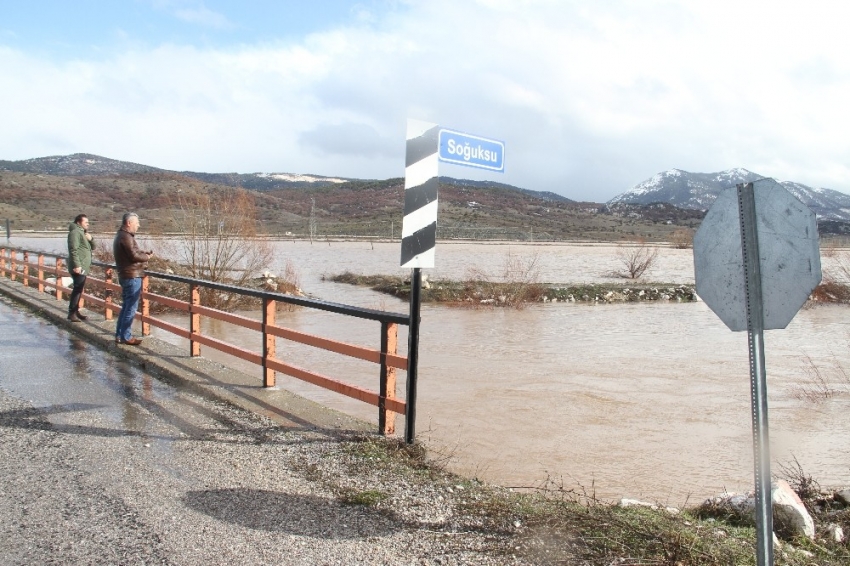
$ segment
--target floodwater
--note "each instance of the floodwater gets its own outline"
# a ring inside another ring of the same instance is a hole
[[[602,498],[637,497],[681,506],[721,492],[753,489],[748,347],[746,333],[731,333],[702,302],[616,305],[538,304],[522,309],[463,309],[426,305],[422,311],[416,436],[446,458],[450,469],[509,486],[534,486],[549,478],[565,486],[593,490]],[[795,460],[823,486],[847,485],[850,474],[850,382],[843,372],[850,364],[847,306],[822,306],[802,310],[786,329],[766,331],[765,342],[774,473]],[[439,243],[435,270],[424,270],[432,279],[465,277],[471,268],[497,279],[509,263],[534,267],[539,281],[556,283],[611,282],[610,273],[618,269],[616,245]],[[348,271],[363,274],[400,274],[398,242],[278,242],[274,271],[282,272],[287,260],[298,271],[304,292],[325,300],[407,313],[406,302],[368,290],[322,281],[322,276]],[[278,312],[278,325],[375,348],[380,334],[379,324],[305,309]],[[278,340],[278,358],[369,389],[377,389],[378,370],[375,365]],[[278,385],[365,419],[377,421],[377,409],[279,374]],[[645,278],[666,283],[693,283],[692,251],[661,248],[657,265]],[[206,321],[202,331],[259,351],[259,335],[218,321]],[[202,353],[261,376],[258,368],[205,348]],[[820,383],[836,393],[829,397],[801,394]],[[50,249],[49,240],[16,240],[12,244]],[[178,344],[181,340],[154,329],[154,335]],[[406,352],[406,329],[400,329],[400,351]],[[400,372],[398,395],[404,396],[404,372]]]

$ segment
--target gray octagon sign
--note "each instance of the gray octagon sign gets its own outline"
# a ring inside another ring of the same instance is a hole
[[[785,328],[805,302],[812,291],[822,280],[816,219],[815,214],[777,182],[770,178],[754,182],[754,192],[763,301],[764,329],[778,329]],[[747,331],[747,305],[737,189],[732,188],[722,192],[708,212],[694,238],[694,256],[696,287],[697,293],[732,331]]]

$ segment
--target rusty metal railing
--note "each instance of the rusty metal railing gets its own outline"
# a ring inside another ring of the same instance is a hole
[[[140,308],[134,317],[142,323],[142,335],[149,335],[151,325],[189,340],[189,356],[200,356],[201,345],[223,352],[261,367],[263,387],[274,387],[278,372],[378,407],[379,434],[390,435],[395,433],[395,415],[407,415],[408,405],[396,397],[396,369],[408,371],[408,358],[397,354],[398,325],[410,325],[409,317],[401,314],[234,286],[158,272],[144,272]],[[275,321],[276,307],[279,302],[380,322],[379,348],[375,349],[338,341],[278,326]],[[290,364],[276,356],[276,338],[288,340],[350,357],[375,363],[379,366],[379,388],[377,392],[354,385]],[[73,289],[62,285],[62,277],[70,277],[61,255],[7,246],[0,248],[0,275],[22,283],[25,287],[37,286],[39,292],[53,292],[59,301]],[[257,320],[201,305],[201,287],[258,298],[262,303],[262,320]],[[81,306],[87,301],[103,310],[106,319],[110,321],[120,305],[113,302],[115,292],[120,297],[122,288],[115,281],[115,265],[98,262],[92,263],[104,270],[103,278],[88,276],[86,285],[103,291],[103,299],[87,292],[82,295]],[[201,333],[201,316],[217,320],[258,332],[261,338],[259,351],[254,351]],[[187,285],[187,301],[150,292],[150,279],[160,279]],[[188,329],[150,315],[151,302],[188,314]],[[31,262],[31,256],[37,256],[37,262]],[[45,259],[53,260],[51,266]]]

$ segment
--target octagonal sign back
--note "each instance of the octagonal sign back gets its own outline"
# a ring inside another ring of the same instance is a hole
[[[821,271],[816,216],[801,202],[772,178],[754,182],[754,191],[764,314],[764,329],[780,329],[786,327],[821,280]],[[697,293],[732,331],[747,331],[747,310],[745,278],[741,239],[741,227],[737,190],[733,188],[722,192],[708,212],[694,238],[694,256],[696,287]]]

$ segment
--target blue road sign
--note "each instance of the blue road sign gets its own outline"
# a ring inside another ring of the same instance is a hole
[[[442,128],[439,133],[439,161],[500,172],[504,172],[505,143],[503,142]]]

